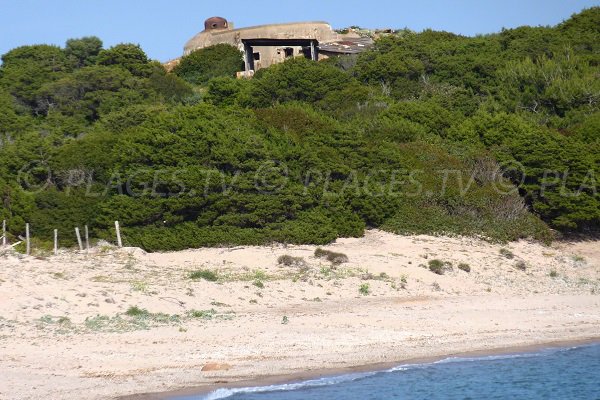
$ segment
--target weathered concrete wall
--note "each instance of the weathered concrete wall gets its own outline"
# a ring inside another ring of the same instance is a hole
[[[320,42],[330,42],[342,39],[326,22],[303,22],[301,23],[292,23],[265,25],[238,29],[216,30],[206,30],[198,34],[186,43],[184,50],[184,56],[195,50],[218,44],[229,44],[238,48],[244,52],[243,39],[314,39]],[[273,64],[280,63],[286,58],[284,48],[256,46],[253,51],[260,53],[260,60],[255,61],[255,69],[265,68]],[[294,56],[302,55],[302,47],[292,47]]]
[[[341,38],[326,22],[304,22],[300,23],[275,24],[228,30],[207,30],[199,33],[186,43],[184,50],[185,56],[194,50],[221,43],[225,43],[237,46],[241,45],[242,39],[291,39],[295,38],[308,39],[315,39],[320,42],[335,41]]]

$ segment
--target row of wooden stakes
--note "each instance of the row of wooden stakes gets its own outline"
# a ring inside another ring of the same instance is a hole
[[[25,238],[20,238],[26,242],[26,255],[31,255],[31,247],[30,224],[26,222],[25,229]],[[6,220],[3,220],[2,225],[2,247],[8,246],[7,233],[7,227]],[[80,252],[84,250],[84,246],[79,227],[75,227],[75,232]],[[122,242],[119,222],[115,220],[115,227],[118,247],[123,247]],[[90,247],[89,236],[89,230],[87,225],[85,225],[84,230],[85,250],[89,251]],[[53,251],[56,256],[58,253],[58,230],[54,228],[54,246]],[[12,245],[13,247],[22,242],[22,241]]]

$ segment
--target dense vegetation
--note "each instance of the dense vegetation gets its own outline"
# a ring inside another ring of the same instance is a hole
[[[528,237],[547,241],[558,234],[592,234],[600,231],[600,196],[596,188],[600,170],[600,7],[581,12],[555,27],[522,27],[473,38],[429,30],[419,33],[404,30],[378,39],[374,49],[360,55],[318,62],[297,58],[258,72],[253,80],[233,79],[241,61],[236,49],[218,46],[190,54],[172,74],[148,58],[138,45],[122,44],[105,50],[97,37],[68,40],[65,48],[43,45],[19,47],[3,55],[0,72],[0,219],[7,219],[11,237],[23,234],[25,222],[30,222],[35,238],[47,242],[58,227],[64,245],[73,241],[72,227],[88,224],[94,237],[113,238],[113,220],[122,222],[125,243],[153,250],[224,244],[256,244],[274,241],[324,244],[340,236],[359,236],[367,226],[403,233],[437,233],[481,235],[496,241]]]

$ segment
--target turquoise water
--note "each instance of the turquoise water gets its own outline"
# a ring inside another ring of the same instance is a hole
[[[448,358],[434,363],[399,366],[385,371],[353,374],[271,386],[248,388],[220,389],[208,395],[202,396],[181,397],[176,400],[213,400],[217,399],[242,400],[318,400],[326,399],[369,400],[405,399],[416,400],[455,399],[521,399],[600,400],[600,344],[568,348],[550,349],[529,353],[469,358]]]

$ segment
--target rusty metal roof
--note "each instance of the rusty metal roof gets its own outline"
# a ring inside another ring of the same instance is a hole
[[[344,40],[332,42],[319,43],[319,51],[324,52],[344,54],[357,54],[362,52],[372,47],[374,42],[371,38],[367,37],[362,37],[358,38],[345,38]]]

